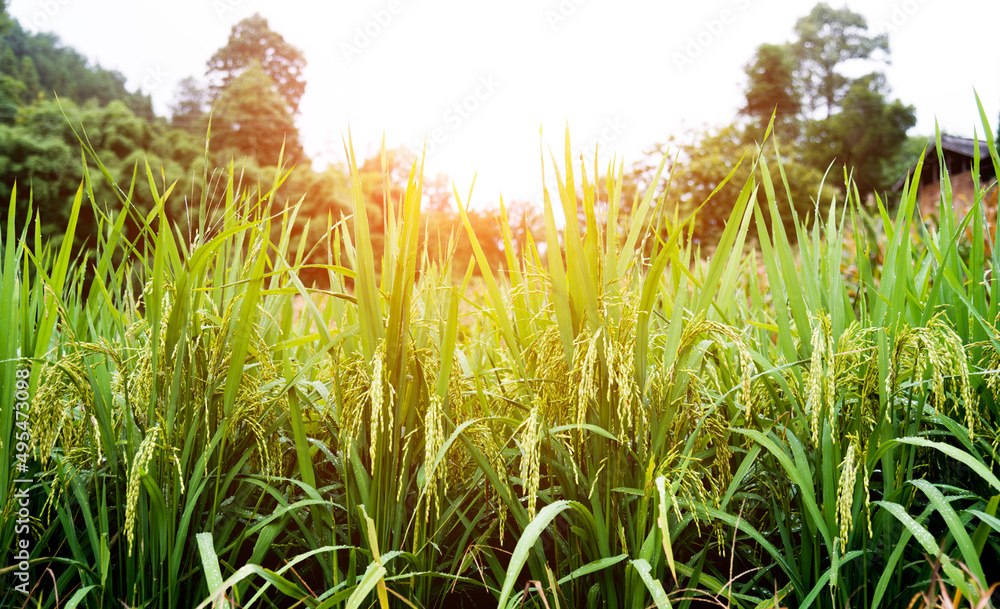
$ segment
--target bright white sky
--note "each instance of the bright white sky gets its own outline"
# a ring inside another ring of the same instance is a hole
[[[500,3],[463,0],[359,0],[353,1],[175,0],[155,3],[127,0],[11,0],[8,11],[29,31],[49,31],[103,67],[123,72],[130,86],[151,94],[157,113],[167,115],[179,79],[204,75],[207,59],[226,42],[233,24],[259,11],[273,29],[305,53],[307,86],[297,121],[307,153],[320,160],[344,160],[343,140],[350,125],[357,156],[375,154],[384,132],[388,147],[404,145],[417,150],[426,135],[431,139],[425,174],[447,173],[465,193],[477,173],[474,205],[503,198],[537,201],[541,190],[539,132],[560,158],[567,120],[576,151],[591,149],[599,139],[602,160],[615,151],[629,167],[653,144],[690,130],[727,124],[743,100],[744,67],[760,43],[789,41],[795,21],[810,11],[815,2],[802,0],[506,0]],[[1000,5],[996,0],[850,0],[845,5],[864,15],[875,32],[890,31],[891,64],[885,68],[894,96],[917,108],[918,124],[911,134],[933,133],[935,117],[945,132],[969,137],[980,124],[972,88],[978,91],[994,130],[1000,107],[1000,58],[995,41]]]

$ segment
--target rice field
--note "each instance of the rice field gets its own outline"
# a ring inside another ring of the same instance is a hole
[[[232,166],[218,195],[197,201],[198,235],[192,242],[169,225],[163,208],[173,193],[147,165],[120,195],[123,212],[102,217],[96,258],[75,261],[67,238],[57,248],[16,230],[11,211],[0,239],[0,402],[2,547],[28,553],[26,570],[13,557],[0,566],[5,607],[311,607],[687,608],[850,607],[988,606],[1000,572],[998,429],[1000,358],[998,256],[981,202],[991,184],[976,185],[980,194],[967,217],[954,218],[946,179],[936,226],[914,213],[919,174],[912,176],[897,207],[866,206],[855,188],[817,217],[799,219],[791,236],[778,218],[775,192],[786,188],[780,157],[770,143],[745,160],[754,169],[735,201],[708,201],[733,208],[714,256],[703,258],[690,239],[694,218],[670,213],[655,190],[622,200],[623,168],[574,161],[567,133],[565,151],[550,160],[559,184],[545,199],[546,245],[517,248],[505,229],[505,268],[491,269],[466,214],[467,197],[454,193],[476,257],[430,262],[422,252],[420,165],[414,165],[402,198],[386,202],[385,249],[373,251],[357,163],[350,156],[355,215],[328,225],[327,290],[304,285],[297,274],[309,252],[289,237],[298,211],[275,207],[272,195],[288,174],[280,170],[271,185],[243,184]],[[157,206],[144,214],[128,203],[134,189],[148,189]],[[85,171],[68,232],[93,187]],[[984,116],[992,163],[1000,162]],[[114,182],[94,154],[86,159]]]

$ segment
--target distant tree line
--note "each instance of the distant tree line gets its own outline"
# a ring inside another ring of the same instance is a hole
[[[170,118],[155,115],[148,95],[127,90],[123,75],[95,66],[52,34],[30,34],[8,15],[0,1],[0,212],[5,221],[12,190],[17,182],[16,214],[18,230],[37,219],[39,233],[53,245],[59,245],[65,232],[71,202],[84,177],[79,136],[86,137],[120,189],[126,189],[137,173],[139,186],[130,196],[137,209],[148,212],[153,206],[144,175],[146,162],[158,180],[160,193],[174,185],[166,210],[171,221],[194,240],[203,176],[208,171],[210,214],[216,212],[227,166],[233,160],[244,185],[271,185],[279,159],[294,170],[279,190],[274,212],[300,204],[294,238],[304,237],[310,263],[326,263],[329,255],[323,244],[329,223],[336,223],[352,212],[347,168],[333,163],[317,171],[303,149],[295,121],[305,88],[303,52],[272,30],[258,13],[234,25],[227,42],[207,62],[204,78],[189,77],[178,85]],[[362,161],[360,168],[373,242],[380,252],[386,203],[399,200],[416,155],[403,148],[387,151],[387,170],[384,175],[380,155]],[[458,260],[466,260],[472,249],[450,200],[450,186],[446,175],[425,180],[424,223],[428,256],[441,260],[453,250]],[[89,159],[86,164],[94,186],[94,201],[88,200],[76,232],[76,246],[81,256],[94,247],[100,219],[121,209],[118,196]],[[497,266],[506,260],[493,208],[470,211],[470,219],[486,245],[487,255]],[[206,169],[205,140],[211,119],[211,140]],[[538,220],[522,205],[518,218]],[[311,276],[321,282],[326,274],[319,271]],[[28,216],[29,192],[33,215]]]
[[[29,34],[10,17],[0,1],[0,211],[5,212],[15,180],[20,191],[16,201],[19,227],[38,218],[40,234],[57,244],[63,236],[70,203],[82,180],[81,148],[73,129],[86,136],[120,188],[130,183],[136,170],[141,177],[147,162],[164,189],[176,182],[166,212],[184,233],[194,230],[204,171],[209,173],[210,200],[221,192],[220,177],[233,159],[246,185],[271,184],[278,159],[295,170],[278,192],[275,210],[300,204],[296,236],[303,236],[315,263],[328,260],[323,241],[329,223],[352,213],[346,168],[333,163],[318,171],[303,149],[295,122],[305,89],[303,52],[274,31],[258,13],[234,25],[226,44],[207,60],[205,74],[187,78],[178,85],[170,118],[155,115],[148,95],[127,90],[123,75],[94,66],[51,34]],[[780,151],[791,197],[777,188],[779,220],[790,225],[794,212],[801,219],[823,210],[834,196],[843,196],[845,166],[863,196],[878,192],[883,198],[925,140],[906,136],[915,121],[914,108],[890,97],[884,75],[879,71],[848,78],[842,70],[847,61],[875,64],[889,59],[888,36],[872,34],[861,15],[821,3],[796,23],[792,42],[761,45],[745,67],[747,78],[742,107],[732,123],[695,134],[671,168],[672,181],[664,210],[684,216],[708,198],[748,149],[760,142],[774,113],[773,142]],[[425,180],[423,229],[430,258],[442,259],[454,250],[457,260],[466,260],[471,251],[464,227],[457,220],[446,175]],[[398,201],[416,154],[401,147],[388,151],[385,174],[379,154],[360,163],[373,242],[380,250],[386,201]],[[711,247],[752,165],[748,156],[732,178],[697,215],[696,238]],[[119,208],[118,197],[88,161],[96,192],[76,236],[81,253],[93,246],[99,217]],[[495,268],[506,261],[494,206],[469,213]],[[509,203],[515,238],[522,247],[529,235],[542,242],[541,212],[525,202]],[[668,145],[679,143],[676,138],[656,145],[627,175],[626,192],[645,190]],[[131,195],[139,210],[152,209],[152,199],[144,186]],[[210,152],[206,160],[204,140],[211,120]],[[27,217],[29,188],[35,214]]]
[[[684,215],[696,209],[718,187],[745,152],[750,151],[736,175],[712,199],[696,217],[696,238],[710,246],[722,228],[751,168],[754,146],[762,141],[766,129],[774,115],[772,144],[780,152],[791,198],[779,181],[775,190],[781,220],[790,226],[794,211],[800,220],[824,211],[834,196],[843,201],[845,167],[863,199],[877,193],[887,205],[893,203],[889,189],[925,144],[926,138],[909,138],[906,133],[916,123],[914,107],[892,99],[883,73],[876,69],[862,76],[850,77],[843,72],[847,62],[876,64],[889,61],[888,34],[872,34],[863,16],[845,8],[835,9],[821,2],[795,24],[793,40],[783,44],[762,44],[745,67],[747,82],[740,111],[730,124],[693,134],[677,161],[666,208]],[[653,170],[669,146],[681,144],[676,138],[655,146],[646,159],[636,164],[631,177],[638,187],[649,183]]]

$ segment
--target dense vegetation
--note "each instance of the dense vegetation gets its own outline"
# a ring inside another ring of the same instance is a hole
[[[148,96],[126,90],[123,76],[91,65],[49,33],[30,35],[3,14],[0,20],[0,157],[0,200],[6,205],[14,182],[31,187],[43,237],[59,240],[65,232],[69,204],[81,179],[78,142],[68,124],[84,130],[118,184],[128,183],[145,158],[160,176],[161,188],[177,180],[176,196],[167,210],[168,219],[188,231],[205,169],[224,171],[233,158],[248,183],[270,181],[278,157],[297,169],[276,194],[274,204],[287,207],[305,198],[301,216],[320,219],[309,228],[309,251],[323,240],[322,221],[328,214],[337,220],[350,211],[348,168],[337,163],[318,169],[303,150],[295,121],[306,84],[302,75],[307,60],[301,51],[272,29],[258,14],[236,23],[225,45],[206,61],[205,75],[185,78],[176,89],[170,120],[153,114]],[[745,163],[734,181],[724,182],[729,170],[760,141],[773,112],[777,110],[775,130],[791,195],[778,194],[777,208],[788,235],[795,237],[789,199],[797,203],[796,215],[804,218],[835,195],[844,196],[841,180],[823,178],[848,166],[861,193],[876,191],[893,207],[899,198],[885,194],[927,143],[927,137],[906,137],[914,122],[914,108],[891,98],[878,64],[890,57],[886,36],[872,34],[861,15],[821,3],[796,23],[794,40],[784,45],[762,44],[746,66],[745,100],[732,123],[687,136],[681,154],[668,162],[666,174],[672,178],[665,205],[685,216],[698,207],[701,213],[693,224],[696,241],[709,253],[714,248],[750,165]],[[428,177],[423,204],[431,257],[439,261],[445,253],[437,245],[456,235],[458,252],[467,256],[473,251],[461,228],[446,176]],[[506,264],[502,240],[494,219],[499,202],[488,199],[468,211],[492,268]],[[359,165],[369,199],[368,212],[375,245],[383,238],[381,159],[376,155]],[[527,235],[544,242],[543,222],[536,204],[507,200],[516,244],[525,245]],[[625,174],[626,205],[635,193],[646,189],[668,145],[658,144]],[[401,191],[415,152],[399,147],[388,156],[391,191]],[[95,222],[88,205],[82,210],[76,248],[93,250],[95,243],[86,238]],[[114,209],[118,202],[111,189],[94,179],[96,202]],[[842,73],[848,62],[873,68],[866,76],[848,77]],[[132,202],[147,214],[153,207],[150,198],[139,191]],[[17,227],[29,222],[26,201],[20,202]],[[209,156],[202,155],[211,116],[213,137]],[[699,207],[714,191],[720,194],[710,205]],[[766,224],[771,225],[770,210],[764,209]],[[135,227],[128,223],[125,234],[134,235]]]
[[[795,23],[793,40],[783,44],[762,44],[744,68],[747,79],[739,112],[730,123],[668,140],[668,144],[686,144],[668,170],[672,182],[667,203],[687,215],[718,190],[723,202],[735,200],[751,166],[745,163],[736,179],[726,184],[724,179],[743,156],[754,149],[774,116],[773,144],[783,160],[789,193],[777,192],[777,210],[788,234],[794,239],[794,218],[825,211],[825,205],[834,196],[845,196],[843,179],[823,179],[829,173],[837,176],[846,167],[861,194],[878,193],[886,204],[895,208],[899,198],[890,190],[928,143],[928,137],[906,136],[915,123],[915,108],[890,98],[890,89],[879,67],[891,57],[887,34],[873,34],[863,16],[846,8],[835,9],[821,2]],[[697,239],[710,247],[718,240],[732,207],[726,204],[712,204],[703,208],[694,231]],[[631,178],[645,185],[667,149],[666,143],[653,146],[650,157],[634,165]],[[861,69],[873,70],[858,76],[846,76]],[[768,227],[772,221],[768,209],[763,212]]]
[[[257,14],[235,25],[226,44],[207,60],[204,80],[190,76],[179,85],[171,119],[154,116],[148,96],[126,91],[124,76],[91,65],[51,34],[28,34],[15,20],[9,20],[0,3],[0,213],[5,212],[15,181],[24,193],[30,187],[40,233],[56,246],[66,233],[72,199],[83,177],[78,136],[89,140],[114,180],[107,184],[91,165],[94,200],[103,214],[122,212],[115,184],[129,184],[146,161],[156,172],[160,190],[177,182],[165,213],[170,222],[192,236],[198,224],[197,207],[205,174],[224,174],[231,160],[246,184],[271,183],[279,160],[296,170],[271,197],[279,210],[299,203],[301,216],[317,219],[312,225],[300,222],[292,228],[294,238],[306,230],[307,253],[323,242],[326,217],[339,220],[351,209],[348,168],[333,163],[317,170],[303,151],[294,121],[305,84],[301,74],[305,61],[302,52],[269,27],[267,21]],[[383,182],[383,158],[376,154],[358,166],[365,189],[374,242],[379,245],[383,236],[382,196],[401,192],[414,152],[399,148],[384,157],[391,180]],[[471,246],[461,232],[445,175],[427,179],[424,218],[431,244],[429,255],[438,260],[446,254],[437,245],[456,235],[458,250],[470,254]],[[468,213],[482,236],[482,246],[496,267],[503,262],[502,244],[495,220],[495,205],[482,205]],[[91,237],[99,221],[86,192],[74,245],[75,252],[94,252],[97,243]],[[144,215],[154,210],[154,200],[141,189],[131,194],[130,203]],[[36,221],[28,212],[28,198],[19,199],[15,220],[18,231]],[[528,205],[514,204],[511,210],[537,230],[539,217]],[[123,233],[134,239],[140,228],[126,220]],[[305,274],[306,282],[325,281],[325,274]],[[211,149],[204,153],[211,118]],[[222,186],[209,180],[215,196]]]
[[[967,216],[954,217],[948,180],[942,182],[940,222],[927,224],[916,210],[920,165],[896,201],[880,194],[898,170],[913,109],[890,100],[877,72],[851,81],[839,74],[837,57],[864,59],[889,49],[854,13],[819,5],[798,23],[793,44],[762,46],[748,66],[747,102],[737,122],[703,138],[681,158],[666,153],[627,169],[574,159],[570,143],[545,166],[559,181],[540,210],[521,205],[484,210],[423,172],[412,152],[393,148],[359,162],[348,141],[346,166],[313,171],[294,130],[305,58],[257,15],[236,25],[228,42],[207,62],[206,81],[186,80],[170,121],[152,115],[147,97],[127,91],[122,76],[93,67],[49,35],[27,35],[0,10],[0,212],[0,528],[2,608],[11,607],[414,607],[865,607],[934,606],[948,597],[960,606],[987,606],[1000,570],[1000,407],[1000,262],[985,209],[997,184],[976,184],[977,200]],[[845,149],[866,155],[822,176]],[[1000,168],[995,142],[989,139],[990,163]]]
[[[14,415],[14,392],[3,393],[4,444],[26,430],[31,435],[32,603],[54,607],[53,587],[73,607],[189,607],[226,597],[227,603],[357,607],[372,603],[431,607],[483,602],[590,607],[688,606],[691,599],[732,606],[898,606],[939,584],[972,603],[986,598],[986,576],[1000,569],[997,463],[998,314],[996,264],[980,204],[958,226],[946,210],[938,227],[925,227],[914,214],[916,175],[893,221],[881,205],[874,235],[865,230],[856,192],[809,227],[798,223],[798,246],[792,246],[781,222],[766,230],[757,191],[774,214],[782,166],[761,149],[724,228],[718,254],[710,262],[694,258],[688,221],[668,218],[652,189],[621,214],[623,168],[609,167],[600,189],[593,169],[573,167],[568,139],[556,202],[544,208],[548,243],[558,242],[553,204],[568,217],[560,248],[508,250],[506,272],[492,271],[459,197],[459,207],[482,277],[478,290],[450,283],[452,265],[468,268],[469,259],[427,260],[420,241],[421,175],[415,164],[398,199],[386,200],[387,230],[380,258],[369,239],[363,180],[351,160],[353,217],[328,227],[328,291],[308,290],[298,277],[305,241],[289,238],[297,210],[277,210],[270,196],[289,175],[279,171],[270,189],[260,194],[230,173],[218,200],[201,198],[202,240],[187,241],[166,219],[170,197],[147,168],[153,214],[138,214],[123,196],[121,213],[100,217],[95,281],[85,290],[67,240],[57,249],[15,231],[12,213],[3,232],[0,296],[0,367],[4,387],[24,386],[30,407],[26,425]],[[5,453],[0,467],[7,510],[14,510],[13,455]],[[759,227],[760,253],[740,255],[751,223]],[[70,235],[91,183],[87,178],[70,211]],[[16,519],[4,517],[3,544],[12,547]],[[121,234],[127,216],[141,227],[134,241]]]

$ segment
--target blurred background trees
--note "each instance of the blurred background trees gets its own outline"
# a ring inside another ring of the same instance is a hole
[[[673,169],[674,184],[667,196],[667,212],[679,211],[682,217],[698,208],[746,153],[749,160],[774,115],[773,142],[781,155],[792,199],[777,187],[781,220],[788,225],[796,215],[800,220],[827,209],[833,196],[843,196],[845,166],[864,197],[878,192],[884,201],[891,201],[888,191],[913,157],[907,131],[916,124],[915,108],[892,99],[883,73],[876,69],[860,76],[847,76],[845,65],[872,67],[889,59],[888,35],[871,33],[864,17],[845,8],[837,9],[821,2],[795,24],[795,39],[783,44],[762,44],[746,65],[745,101],[731,123],[690,134]],[[710,247],[719,234],[750,168],[747,160],[696,217],[696,238]],[[651,157],[634,165],[632,175],[638,189],[645,186],[667,143],[677,145],[677,138],[651,148]]]
[[[205,159],[204,138],[211,118],[210,174],[218,176],[232,159],[242,168],[244,184],[271,183],[282,148],[284,164],[295,169],[278,192],[277,212],[301,201],[299,234],[304,234],[313,262],[326,262],[326,250],[316,246],[351,207],[346,170],[336,163],[317,168],[304,152],[295,120],[306,85],[304,54],[256,14],[234,25],[226,43],[207,60],[204,75],[186,77],[177,87],[169,118],[154,115],[149,95],[127,89],[123,75],[94,66],[51,34],[30,34],[7,15],[0,4],[0,204],[6,208],[15,179],[24,195],[30,187],[42,234],[59,242],[69,204],[82,178],[79,143],[70,125],[89,138],[118,184],[128,184],[136,168],[143,173],[146,160],[165,186],[177,181],[167,212],[183,229],[193,228]],[[735,174],[697,214],[695,238],[710,250],[749,171],[754,150],[774,115],[773,144],[781,154],[791,198],[778,188],[780,221],[787,225],[823,211],[833,197],[843,195],[845,165],[863,195],[877,192],[884,197],[925,140],[906,136],[915,121],[914,108],[892,98],[880,65],[889,59],[888,37],[872,33],[861,15],[821,3],[796,22],[792,40],[782,44],[762,44],[747,62],[743,101],[731,122],[656,143],[629,171],[625,192],[643,192],[663,154],[682,145],[664,175],[674,175],[663,209],[682,216],[698,208],[736,166]],[[360,164],[374,242],[380,242],[386,202],[399,199],[416,153],[402,148],[388,151],[386,176],[377,150]],[[465,229],[458,220],[447,175],[425,181],[423,234],[431,258],[444,259],[451,246],[464,261]],[[506,263],[495,202],[478,205],[469,215],[495,267]],[[531,238],[544,242],[538,208],[528,202],[507,202],[516,248]],[[93,203],[99,209],[118,205],[117,195],[98,185]],[[28,221],[26,196],[17,197],[19,226]],[[87,230],[80,230],[78,248],[88,249]],[[84,213],[85,221],[96,225],[96,215]],[[153,202],[139,200],[140,207],[149,208]]]

